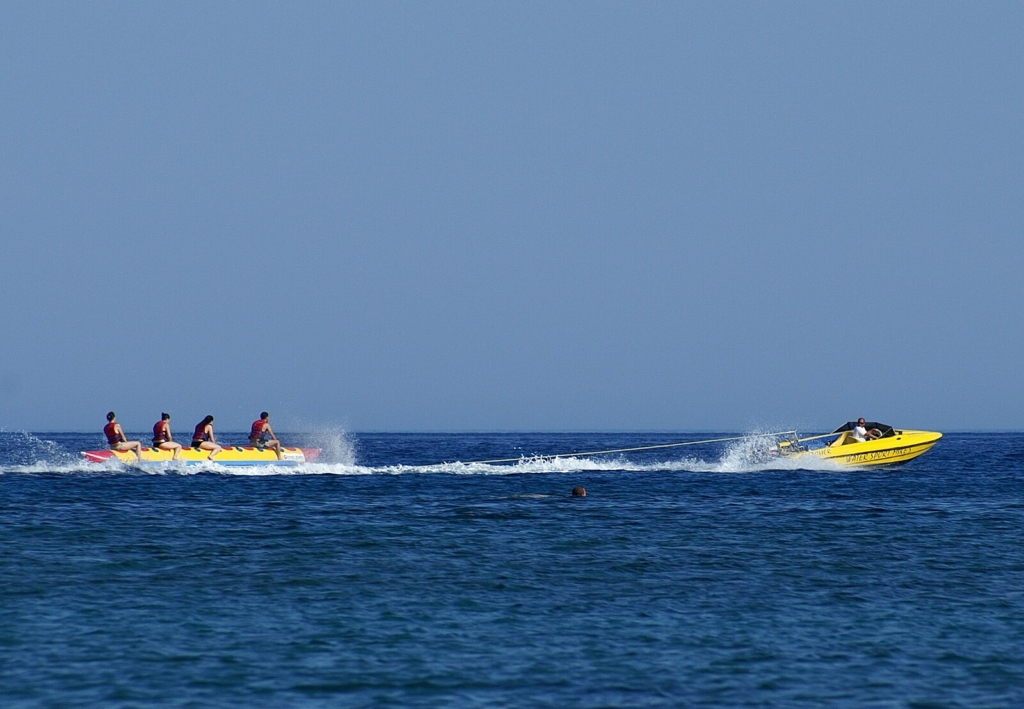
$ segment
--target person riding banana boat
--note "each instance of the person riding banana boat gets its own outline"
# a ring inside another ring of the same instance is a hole
[[[216,441],[212,424],[214,417],[211,415],[207,415],[196,425],[191,443],[191,447],[198,451],[206,450],[210,451],[208,460],[214,461],[214,456],[223,451],[223,449]]]
[[[140,441],[132,441],[128,440],[121,426],[116,420],[116,416],[115,412],[109,411],[106,417],[108,423],[103,427],[103,432],[106,437],[111,450],[125,452],[134,452],[138,460],[142,461],[142,445]]]
[[[249,439],[249,444],[260,449],[269,448],[273,450],[280,461],[281,457],[281,444],[274,433],[269,422],[270,415],[265,411],[260,413],[260,418],[252,423]]]
[[[170,413],[162,412],[160,421],[154,424],[153,431],[152,446],[154,450],[168,450],[173,452],[171,460],[176,461],[179,459],[182,448],[181,444],[174,441],[170,426]]]

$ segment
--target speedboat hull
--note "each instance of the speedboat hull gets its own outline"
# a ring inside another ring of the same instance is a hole
[[[172,461],[173,451],[143,447],[141,461],[137,458],[134,452],[107,450],[81,452],[87,461],[95,463],[104,463],[116,460],[129,466],[146,465],[197,465],[213,463],[222,466],[294,466],[315,461],[321,452],[318,448],[282,448],[282,459],[278,460],[273,450],[266,448],[261,449],[249,446],[227,446],[211,461],[209,451],[190,448],[182,448],[178,461]]]
[[[810,448],[787,441],[780,444],[779,451],[783,456],[790,458],[801,458],[807,456],[813,456],[848,466],[857,467],[889,466],[905,463],[929,451],[942,436],[940,432],[909,430],[892,430],[891,434],[880,438],[861,441],[854,439],[849,431],[840,432],[836,439],[818,448]]]

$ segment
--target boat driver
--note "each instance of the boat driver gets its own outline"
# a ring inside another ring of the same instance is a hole
[[[273,431],[269,423],[269,413],[265,411],[260,413],[260,418],[252,424],[249,440],[250,445],[254,446],[261,450],[266,447],[272,449],[275,453],[278,460],[282,459],[280,442]]]
[[[866,429],[866,421],[862,416],[858,421],[852,432],[852,437],[860,442],[864,442],[870,439],[877,439],[881,437],[881,432],[878,428],[873,428],[869,430]]]
[[[108,422],[104,427],[103,431],[107,439],[111,450],[124,452],[133,451],[136,455],[138,460],[142,461],[142,444],[138,441],[128,441],[120,424],[116,422],[116,414],[112,411],[105,416]]]

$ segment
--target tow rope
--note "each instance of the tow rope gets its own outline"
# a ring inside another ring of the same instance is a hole
[[[752,438],[777,438],[791,434],[796,435],[796,430],[775,433],[751,434],[740,436],[682,442],[596,451],[527,456],[523,455],[517,458],[511,458],[475,461],[470,461],[465,464],[493,464],[525,461],[526,460],[548,460],[569,457],[584,457],[617,453],[624,453],[660,449],[734,441]]]

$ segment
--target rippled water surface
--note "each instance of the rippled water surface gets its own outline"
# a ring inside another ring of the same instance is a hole
[[[341,706],[504,707],[736,706],[741,707],[987,707],[1024,705],[1024,434],[951,434],[923,457],[893,471],[776,469],[746,462],[743,442],[586,458],[536,459],[533,454],[599,450],[725,436],[731,434],[358,434],[287,441],[325,447],[325,461],[293,470],[132,470],[80,464],[77,451],[97,447],[97,435],[0,433],[0,706],[337,707]],[[513,465],[467,462],[525,456]],[[575,485],[586,486],[585,499],[568,495]]]

